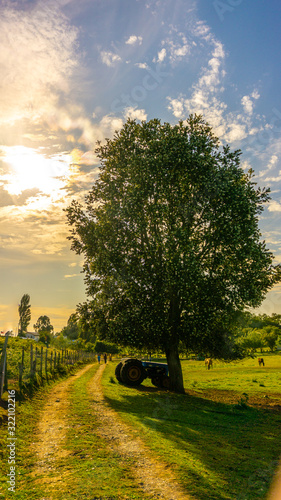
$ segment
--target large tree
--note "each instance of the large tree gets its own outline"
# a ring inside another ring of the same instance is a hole
[[[84,269],[88,295],[93,299],[91,303],[96,315],[103,319],[105,338],[130,346],[162,349],[166,354],[169,367],[171,389],[181,393],[184,389],[178,349],[180,340],[187,349],[221,358],[236,356],[235,347],[231,340],[231,327],[233,315],[246,306],[258,307],[267,292],[280,278],[280,267],[272,265],[273,256],[260,239],[258,217],[269,198],[269,189],[259,189],[252,180],[253,172],[246,173],[240,166],[240,151],[231,152],[228,146],[221,148],[211,129],[200,116],[191,116],[185,121],[173,126],[156,119],[139,124],[130,119],[116,135],[102,146],[99,142],[96,152],[101,162],[99,178],[86,198],[84,207],[74,200],[66,212],[71,229],[72,249],[85,257]]]
[[[18,334],[21,335],[25,335],[27,331],[27,328],[30,322],[31,318],[31,312],[30,297],[28,294],[24,294],[21,299],[19,306],[18,305],[19,319]]]

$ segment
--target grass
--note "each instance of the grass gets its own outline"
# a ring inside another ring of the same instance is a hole
[[[27,498],[30,500],[37,500],[44,497],[44,490],[36,487],[33,483],[33,479],[30,473],[35,465],[36,459],[29,450],[29,445],[33,440],[34,435],[37,423],[40,418],[41,412],[47,396],[55,383],[50,383],[49,385],[39,389],[35,396],[29,400],[25,400],[22,404],[16,403],[16,457],[17,463],[16,467],[17,475],[16,493],[8,493],[7,488],[8,456],[7,443],[7,425],[2,425],[0,429],[0,437],[3,451],[2,460],[3,466],[0,473],[0,498],[12,498],[16,500],[24,500]]]
[[[203,390],[216,388],[218,390],[232,390],[246,392],[280,394],[281,374],[280,370],[281,366],[281,355],[262,354],[265,361],[265,367],[258,367],[257,358],[248,358],[241,361],[226,363],[214,360],[214,369],[206,370],[203,362],[194,361],[190,360],[183,363],[183,369],[185,388],[190,389],[194,388]]]
[[[149,448],[169,467],[177,474],[186,491],[197,499],[219,500],[234,499],[244,500],[265,499],[280,455],[280,443],[279,432],[281,420],[280,412],[248,406],[253,394],[259,393],[259,397],[269,394],[276,396],[280,374],[281,356],[266,356],[266,371],[258,367],[252,359],[230,364],[216,363],[214,369],[207,371],[203,362],[183,361],[183,372],[188,394],[183,396],[155,389],[147,379],[140,388],[131,388],[118,384],[113,384],[110,380],[114,373],[115,364],[108,367],[103,380],[104,391],[108,402],[137,433],[142,436]],[[212,400],[209,395],[213,390],[224,393],[231,389],[233,403]],[[267,387],[262,387],[251,381],[255,377],[264,381]],[[193,386],[196,381],[196,392]]]
[[[132,428],[135,435],[141,436],[150,450],[157,456],[164,466],[173,470],[188,493],[198,500],[251,500],[265,499],[280,455],[280,435],[281,413],[275,405],[278,401],[281,406],[280,379],[281,355],[263,355],[266,367],[258,367],[256,358],[228,364],[215,362],[213,370],[205,370],[204,362],[183,360],[183,371],[187,395],[179,395],[156,389],[148,379],[139,388],[130,388],[116,383],[114,372],[117,361],[106,366],[102,383],[107,401]],[[30,449],[41,413],[49,392],[57,381],[39,389],[35,396],[17,405],[17,492],[7,496],[6,490],[7,456],[7,429],[5,424],[0,428],[1,460],[4,466],[0,471],[0,498],[19,500],[41,500],[45,498],[74,500],[99,498],[111,500],[143,500],[147,498],[139,490],[133,478],[130,459],[121,459],[104,440],[96,436],[97,424],[93,418],[92,409],[93,402],[88,385],[99,365],[95,365],[81,377],[73,380],[69,398],[70,403],[67,417],[69,428],[66,446],[69,452],[68,456],[59,460],[56,467],[62,478],[53,488],[54,473],[50,470],[45,484],[40,477],[35,480],[31,473],[34,468],[36,459]],[[267,407],[261,407],[256,403],[265,401]]]
[[[7,491],[7,473],[9,469],[8,460],[8,450],[7,446],[8,442],[7,421],[7,393],[4,393],[4,400],[0,408],[0,414],[2,421],[0,428],[1,460],[2,466],[0,469],[0,498],[19,500],[38,500],[44,498],[46,486],[34,481],[32,474],[37,460],[32,452],[30,446],[34,439],[38,422],[41,416],[43,408],[45,404],[49,394],[55,386],[63,380],[61,378],[54,381],[50,381],[45,385],[39,388],[32,398],[28,398],[21,401],[16,399],[16,481],[17,481],[15,493]],[[82,367],[78,365],[73,368],[73,373]]]
[[[7,452],[2,456],[4,466],[0,474],[0,498],[19,500],[41,500],[46,499],[59,500],[64,497],[68,500],[88,499],[119,500],[144,500],[152,497],[143,494],[136,484],[131,471],[131,459],[121,459],[119,455],[111,451],[107,443],[95,433],[98,424],[94,420],[91,409],[93,402],[87,386],[100,365],[96,364],[79,378],[73,380],[69,394],[69,411],[64,417],[68,422],[68,433],[65,448],[69,453],[66,457],[62,457],[56,461],[55,469],[50,468],[44,475],[34,477],[33,472],[35,470],[36,460],[30,446],[36,438],[36,429],[49,393],[59,381],[53,382],[48,386],[41,388],[31,400],[24,401],[17,409],[17,467],[17,484],[15,493],[8,493],[7,488]],[[7,428],[3,426],[0,432],[0,438],[5,450],[7,443]]]

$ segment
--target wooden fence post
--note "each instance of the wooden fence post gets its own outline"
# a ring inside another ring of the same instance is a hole
[[[9,334],[11,332],[7,332],[5,338],[4,344],[1,357],[0,368],[0,400],[2,397],[5,385],[5,389],[7,389],[6,369],[6,365],[7,353],[6,354],[8,340]],[[6,381],[6,385],[5,383]]]
[[[24,347],[22,347],[22,356],[21,363],[19,363],[19,384],[20,392],[22,389],[22,380],[24,368]]]
[[[34,374],[36,374],[37,364],[37,357],[38,353],[38,349],[36,346],[35,353],[34,368]]]
[[[53,351],[51,352],[50,367],[50,372],[52,372],[52,367],[53,355]]]
[[[45,357],[45,367],[46,381],[48,378],[48,374],[47,376],[48,371],[47,370],[48,354],[48,348],[46,348]]]
[[[33,356],[33,344],[31,344],[30,349],[30,376],[31,378],[34,374]]]
[[[40,374],[42,380],[43,363],[43,347],[41,347],[41,351],[40,362]]]

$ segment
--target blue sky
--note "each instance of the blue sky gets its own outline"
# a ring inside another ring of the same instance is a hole
[[[276,257],[275,262],[281,262],[281,173],[280,24],[281,4],[275,0],[88,0],[73,1],[69,0],[1,0],[0,37],[1,90],[0,95],[0,246],[1,273],[0,327],[17,329],[17,307],[22,295],[27,292],[31,295],[32,317],[30,329],[40,315],[48,314],[57,332],[63,327],[78,303],[85,300],[81,258],[70,251],[64,208],[75,198],[81,201],[96,179],[99,165],[94,153],[96,141],[111,137],[129,117],[141,120],[156,118],[174,123],[192,113],[202,113],[224,145],[229,143],[232,149],[242,148],[242,168],[254,168],[258,185],[270,187],[272,199],[261,217],[260,226],[263,238]],[[260,310],[268,314],[281,313],[281,288],[277,285],[268,295]]]

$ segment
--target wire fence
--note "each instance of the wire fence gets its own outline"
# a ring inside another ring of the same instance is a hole
[[[85,363],[94,361],[96,357],[93,352],[79,351],[67,349],[63,349],[59,350],[48,347],[35,347],[32,342],[27,350],[24,346],[17,352],[17,356],[9,357],[8,348],[8,333],[6,335],[2,350],[0,364],[0,398],[2,398],[3,393],[8,390],[8,386],[11,381],[13,383],[18,382],[20,393],[27,384],[31,384],[35,382],[39,384],[45,380],[49,380],[55,377],[57,374],[67,372],[68,368],[78,363]]]

